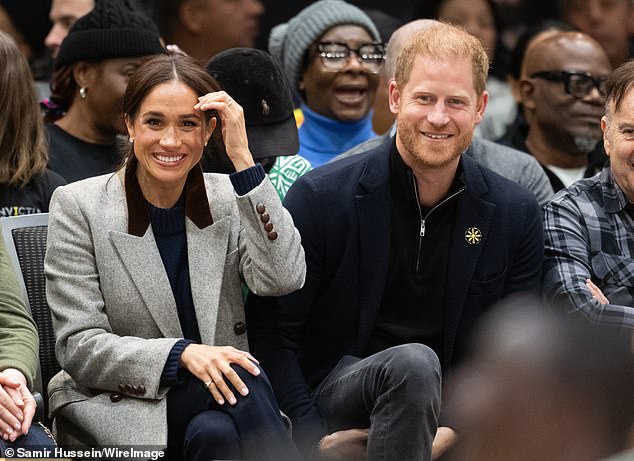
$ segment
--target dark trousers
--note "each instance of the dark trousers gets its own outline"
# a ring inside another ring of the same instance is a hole
[[[436,354],[428,347],[421,344],[407,344],[390,348],[363,359],[345,355],[337,365],[315,390],[314,396],[318,409],[330,432],[356,428],[369,428],[367,451],[369,461],[388,460],[398,461],[415,460],[426,461],[431,460],[432,443],[436,433],[441,400],[441,368]]]
[[[29,452],[40,451],[43,458],[51,458],[55,457],[54,451],[56,443],[50,431],[38,422],[33,422],[27,435],[19,436],[14,442],[10,442],[0,439],[0,458],[6,457],[7,458],[19,457],[20,452],[19,449],[23,449]]]
[[[219,405],[201,381],[189,373],[184,382],[172,388],[167,395],[168,439],[167,455],[170,460],[207,461],[218,459],[250,459],[278,461],[293,461],[301,459],[284,424],[269,381],[264,372],[255,377],[239,366],[232,366],[249,389],[249,394],[244,397],[234,390],[237,402],[233,407],[227,403]]]

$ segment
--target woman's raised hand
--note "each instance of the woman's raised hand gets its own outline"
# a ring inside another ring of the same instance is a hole
[[[241,171],[255,165],[249,149],[245,125],[243,110],[241,106],[224,91],[217,91],[205,95],[198,98],[199,102],[193,108],[201,111],[210,110],[216,110],[220,117],[222,129],[222,134],[228,157],[229,157],[237,171]]]
[[[212,394],[215,400],[221,405],[227,400],[232,406],[238,402],[226,381],[227,379],[241,395],[245,396],[250,392],[246,386],[235,371],[229,365],[233,363],[240,366],[256,377],[261,373],[257,365],[257,360],[249,353],[230,346],[213,346],[194,344],[190,344],[183,351],[180,358],[180,364],[198,378]]]

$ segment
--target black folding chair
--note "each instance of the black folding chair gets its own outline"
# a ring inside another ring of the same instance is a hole
[[[55,357],[55,339],[50,312],[46,299],[44,268],[44,258],[46,250],[48,214],[35,214],[21,216],[0,218],[3,237],[19,283],[22,289],[24,299],[37,326],[39,337],[39,366],[34,389],[41,394],[35,398],[38,402],[38,420],[48,423],[47,405],[48,401],[46,387],[51,378],[61,369]]]

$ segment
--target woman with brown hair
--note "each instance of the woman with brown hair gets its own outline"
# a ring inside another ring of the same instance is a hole
[[[50,199],[55,188],[66,183],[60,176],[46,169],[47,157],[46,141],[42,122],[32,82],[32,76],[28,63],[19,50],[14,40],[7,34],[0,31],[0,108],[0,183],[0,217],[47,212]]]
[[[248,349],[241,280],[255,293],[268,297],[291,292],[303,286],[305,275],[304,255],[299,234],[260,164],[255,166],[248,144],[242,108],[191,58],[177,54],[155,56],[131,77],[122,104],[130,140],[127,164],[117,173],[91,178],[60,188],[52,198],[46,259],[47,295],[57,339],[56,352],[63,370],[49,384],[50,404],[61,444],[72,442],[72,436],[85,444],[167,446],[169,459],[195,460],[228,459],[295,460],[299,456],[283,424],[269,381]],[[203,173],[199,163],[206,143],[220,143],[237,172],[229,175]]]

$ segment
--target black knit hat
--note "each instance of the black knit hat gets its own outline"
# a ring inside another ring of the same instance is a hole
[[[148,18],[132,10],[125,0],[96,0],[94,9],[86,15],[78,19],[71,28],[68,35],[61,44],[55,65],[55,69],[82,60],[94,60],[144,56],[158,54],[163,52],[158,31],[155,24]]]
[[[223,89],[243,107],[250,150],[254,159],[260,159],[270,157],[296,155],[299,149],[299,144],[296,124],[293,112],[293,103],[289,85],[281,69],[269,54],[260,50],[248,48],[232,48],[215,55],[206,66],[207,72],[216,79]]]

